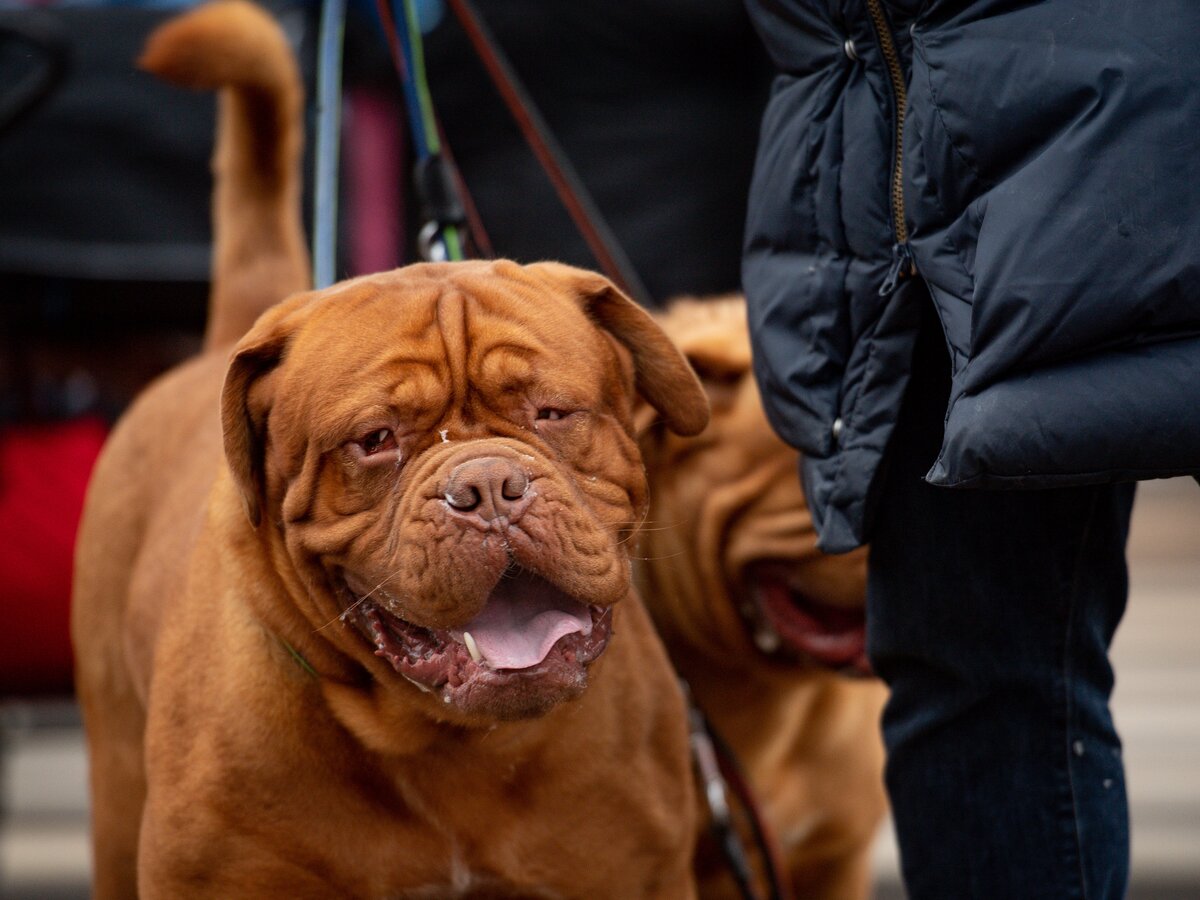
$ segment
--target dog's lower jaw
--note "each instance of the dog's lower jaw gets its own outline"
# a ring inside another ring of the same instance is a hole
[[[576,611],[572,616],[550,606],[536,611],[536,618],[554,620],[547,626],[544,621],[527,627],[529,632],[539,633],[542,646],[525,659],[502,660],[492,641],[480,634],[479,644],[467,630],[423,628],[390,612],[385,596],[355,602],[342,617],[393,671],[412,685],[401,685],[407,690],[417,689],[442,708],[436,715],[463,714],[503,721],[540,716],[559,703],[578,697],[587,688],[589,667],[603,654],[611,634],[612,608],[586,605],[564,595],[533,575],[504,578],[489,602],[499,604],[514,593],[557,593],[552,602]],[[505,661],[519,667],[502,667]]]

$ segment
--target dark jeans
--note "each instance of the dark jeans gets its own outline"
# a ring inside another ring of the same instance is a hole
[[[1114,677],[1106,654],[1127,600],[1127,576],[1124,549],[1134,491],[1130,484],[1031,491],[958,490],[932,487],[922,481],[938,450],[948,385],[948,365],[936,325],[929,324],[918,347],[913,383],[902,409],[872,532],[868,602],[868,647],[871,661],[893,691],[882,721],[889,757],[886,772],[907,891],[916,899],[1012,898],[1018,900],[1122,897],[1126,891],[1129,853],[1128,818],[1120,744],[1108,707]]]

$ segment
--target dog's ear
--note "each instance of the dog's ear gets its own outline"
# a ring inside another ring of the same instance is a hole
[[[734,404],[752,365],[750,343],[745,318],[745,304],[742,296],[730,294],[703,298],[683,297],[674,299],[665,311],[656,314],[656,319],[696,372],[708,397],[711,411],[714,415]],[[647,434],[658,422],[655,410],[640,402],[634,413],[635,430],[640,434]]]
[[[257,528],[261,522],[266,493],[265,470],[266,426],[273,393],[272,375],[281,361],[301,318],[297,313],[311,302],[312,294],[297,294],[265,312],[234,349],[222,390],[221,407],[224,446],[227,463],[243,501],[245,512],[252,525]]]
[[[727,335],[709,334],[700,336],[690,336],[676,344],[698,377],[707,397],[711,413],[717,413],[733,404],[739,387],[750,368],[749,353],[739,354],[740,346]],[[663,423],[658,411],[640,397],[634,409],[634,429],[636,434],[645,434]]]
[[[649,313],[638,305],[602,275],[560,263],[546,262],[533,264],[527,267],[560,283],[567,283],[580,299],[588,315],[630,352],[634,363],[635,381],[638,392],[662,417],[671,430],[683,436],[699,434],[707,425],[709,418],[709,403],[699,380],[683,355]]]

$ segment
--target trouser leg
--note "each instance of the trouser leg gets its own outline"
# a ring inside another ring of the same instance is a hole
[[[869,586],[869,651],[874,667],[892,688],[883,724],[888,753],[887,776],[906,885],[912,898],[1103,898],[1123,896],[1128,876],[1128,823],[1120,745],[1108,707],[1113,680],[1107,652],[1128,595],[1124,548],[1133,496],[1132,484],[1032,491],[991,491],[933,488],[922,481],[938,450],[947,385],[945,360],[937,352],[940,334],[922,341],[920,361],[897,428],[872,533]]]

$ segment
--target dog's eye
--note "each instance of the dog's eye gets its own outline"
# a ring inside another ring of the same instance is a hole
[[[397,444],[394,434],[390,429],[382,428],[367,435],[360,443],[365,455],[372,455],[395,448]]]
[[[557,421],[565,417],[568,414],[561,410],[553,408],[542,408],[537,411],[536,416],[537,420]]]

